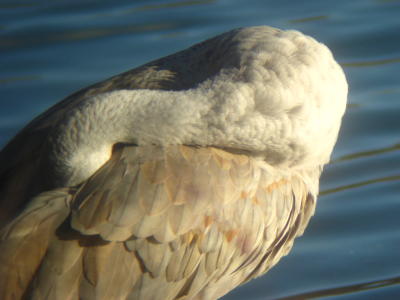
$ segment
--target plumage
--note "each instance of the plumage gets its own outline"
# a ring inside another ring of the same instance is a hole
[[[314,40],[295,31],[282,31],[268,27],[251,27],[228,32],[178,53],[147,64],[73,94],[35,119],[0,152],[0,298],[5,299],[194,299],[217,299],[239,285],[266,272],[288,253],[296,236],[302,234],[315,209],[319,178],[323,165],[327,163],[335,141],[346,102],[347,86],[344,75],[327,48]]]

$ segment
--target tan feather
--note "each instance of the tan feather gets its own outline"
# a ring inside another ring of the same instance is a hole
[[[143,265],[150,274],[154,277],[165,276],[166,269],[169,262],[171,258],[172,252],[170,248],[168,243],[162,243],[149,239],[136,239],[134,240],[130,240],[124,243],[129,250],[130,251],[134,251],[139,258]]]
[[[29,206],[15,219],[0,232],[0,275],[0,299],[19,299],[27,290],[28,286],[41,263],[50,242],[58,226],[64,221],[68,214],[68,205],[70,198],[68,190],[62,189],[41,194],[32,200]]]
[[[32,299],[49,299],[60,300],[64,299],[69,300],[77,299],[79,296],[79,286],[82,274],[82,267],[81,256],[83,249],[75,240],[71,241],[65,240],[57,240],[53,239],[48,248],[46,254],[35,278],[31,285],[32,295],[31,294]]]
[[[111,242],[106,244],[87,248],[83,258],[83,263],[84,275],[88,282],[81,286],[85,294],[90,294],[96,299],[124,299],[128,296],[136,282],[140,277],[141,273],[139,263],[136,259],[133,253],[126,250],[123,243],[117,242]]]
[[[138,187],[137,196],[139,199],[140,204],[146,214],[150,216],[158,215],[164,213],[172,204],[170,198],[166,192],[164,186],[158,182],[154,182],[159,180],[161,180],[154,177],[160,177],[156,173],[153,177],[149,178],[152,174],[142,175],[145,171],[141,169],[140,175],[138,179]],[[158,165],[162,165],[159,162]]]
[[[78,297],[90,299],[170,299],[204,297],[218,297],[235,286],[266,271],[288,252],[296,235],[303,230],[313,210],[314,201],[309,201],[307,187],[299,176],[276,170],[256,159],[244,158],[242,154],[225,153],[222,149],[173,146],[163,149],[151,147],[147,149],[133,146],[123,146],[115,149],[112,158],[76,190],[55,190],[37,198],[16,221],[3,230],[2,237],[8,241],[2,257],[15,257],[14,261],[34,242],[45,236],[45,241],[36,254],[29,271],[23,271],[25,285],[14,288],[22,293],[26,291],[29,282],[33,277],[31,296],[39,299],[49,297],[71,299]],[[20,275],[16,275],[2,284],[16,287]],[[71,207],[71,223],[60,224],[67,219]],[[30,236],[33,240],[16,238],[15,242],[11,237],[23,237]],[[58,221],[52,225],[51,221],[53,214]],[[47,233],[39,238],[38,231]],[[4,272],[9,272],[10,265],[6,266]],[[107,180],[108,175],[114,179]]]

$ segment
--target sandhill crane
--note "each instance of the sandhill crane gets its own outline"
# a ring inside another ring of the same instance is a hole
[[[346,106],[347,83],[343,72],[326,46],[296,31],[285,31],[265,26],[232,30],[174,54],[149,63],[79,91],[52,107],[28,124],[0,153],[0,299],[144,299],[148,300],[193,299],[217,299],[239,285],[266,272],[288,253],[296,236],[301,235],[314,211],[322,168],[329,160]]]

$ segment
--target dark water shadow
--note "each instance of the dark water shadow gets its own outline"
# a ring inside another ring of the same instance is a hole
[[[344,67],[350,68],[348,67],[367,67],[381,65],[389,64],[398,63],[400,62],[400,58],[390,58],[388,59],[383,59],[366,61],[354,62],[342,63],[340,64]]]
[[[296,295],[280,298],[276,300],[292,300],[313,299],[323,297],[343,295],[347,294],[356,293],[363,291],[371,290],[400,284],[400,277],[394,277],[390,278],[381,280],[377,280],[363,283],[344,286],[329,289],[325,289]]]
[[[166,3],[148,4],[141,6],[131,10],[131,12],[136,12],[152,10],[165,9],[176,8],[188,6],[199,5],[210,4],[216,2],[216,0],[186,0],[182,1],[178,1]]]
[[[82,29],[63,29],[56,32],[46,32],[40,35],[40,36],[27,33],[13,37],[3,38],[0,42],[0,49],[5,50],[10,50],[21,47],[31,47],[37,45],[44,46],[50,44],[61,42],[78,42],[78,41],[102,38],[126,34],[133,34],[151,32],[157,32],[162,30],[173,29],[178,25],[173,22],[160,22],[158,23],[151,23],[115,26],[104,28],[95,27]]]
[[[8,77],[0,78],[0,85],[4,85],[17,82],[24,81],[32,81],[39,80],[42,78],[38,75],[28,75],[24,76],[12,76]]]
[[[363,151],[358,152],[346,155],[344,155],[338,158],[331,161],[330,164],[333,164],[341,162],[346,161],[352,160],[360,158],[373,156],[382,154],[394,151],[399,151],[400,149],[400,144],[394,144],[394,145],[386,147],[371,150]]]
[[[317,16],[313,16],[304,18],[289,20],[289,24],[293,24],[302,23],[318,21],[325,20],[329,18],[327,15],[319,15]]]
[[[358,182],[346,185],[341,186],[334,188],[321,191],[320,191],[319,195],[325,195],[334,193],[342,191],[360,187],[376,183],[386,182],[395,181],[400,181],[400,175],[393,175],[395,176],[390,176],[372,179]]]

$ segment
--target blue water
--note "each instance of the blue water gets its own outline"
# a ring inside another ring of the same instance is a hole
[[[322,194],[319,200],[316,214],[303,237],[297,240],[291,253],[266,275],[245,285],[226,296],[223,300],[246,299],[302,299],[316,297],[335,299],[400,299],[400,60],[400,1],[381,0],[289,1],[235,0],[137,1],[62,0],[48,1],[9,0],[0,2],[0,145],[4,145],[26,122],[46,108],[78,89],[156,58],[172,53],[204,39],[235,27],[265,24],[282,28],[293,28],[313,36],[328,45],[344,68],[350,85],[349,103],[339,140],[333,155],[333,162],[326,168],[321,185]]]

